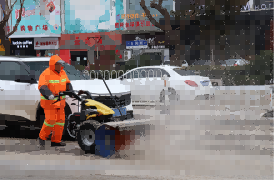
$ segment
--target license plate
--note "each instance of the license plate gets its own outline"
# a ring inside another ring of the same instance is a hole
[[[117,110],[117,108],[111,109],[116,113],[112,116],[114,117],[121,116],[120,112],[121,111],[122,115],[126,115],[127,114],[126,109],[126,107],[121,107],[119,112],[118,108]]]

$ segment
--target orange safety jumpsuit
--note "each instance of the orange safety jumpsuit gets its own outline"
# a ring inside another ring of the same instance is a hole
[[[54,104],[53,104],[58,98],[53,99],[55,100],[47,100],[41,93],[41,103],[40,101],[41,106],[44,110],[45,116],[45,120],[39,135],[40,139],[45,140],[49,137],[50,133],[52,132],[51,142],[60,143],[62,138],[64,128],[65,120],[65,110],[64,110],[66,103],[65,96],[60,99],[62,100]],[[66,91],[66,84],[70,82],[65,71],[63,70],[63,66],[59,73],[55,71],[55,63],[60,60],[62,60],[59,56],[55,55],[53,56],[52,56],[49,62],[49,68],[45,69],[44,72],[40,75],[39,79],[38,88],[39,89],[44,85],[48,86],[49,90],[53,93],[54,96],[58,95],[60,91]]]

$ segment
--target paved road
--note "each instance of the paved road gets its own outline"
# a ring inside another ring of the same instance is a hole
[[[36,139],[39,131],[5,129],[0,132],[0,177],[6,179],[45,179],[49,177],[53,179],[59,177],[63,179],[159,179],[204,179],[273,179],[273,156],[270,156],[272,141],[271,141],[270,121],[259,116],[263,112],[262,107],[251,107],[244,105],[231,105],[210,101],[184,102],[177,103],[173,102],[165,107],[135,107],[136,118],[145,119],[151,119],[152,126],[135,127],[135,141],[111,158],[106,159],[93,155],[85,155],[75,142],[69,141],[66,147],[53,148],[49,147],[45,150],[39,150]],[[110,177],[101,175],[115,175]]]

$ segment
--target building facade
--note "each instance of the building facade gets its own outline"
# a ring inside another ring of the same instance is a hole
[[[169,59],[173,53],[172,48],[165,43],[165,37],[163,31],[155,27],[147,18],[145,13],[140,5],[140,0],[81,0],[59,1],[41,0],[37,1],[29,0],[25,0],[21,21],[16,32],[10,36],[11,40],[11,55],[42,56],[60,55],[63,59],[73,65],[90,66],[95,69],[115,69],[116,65],[122,62],[128,61],[131,57],[136,59],[137,64],[142,59],[155,59],[162,62]],[[240,37],[254,42],[257,46],[253,49],[245,45],[246,51],[255,51],[247,54],[258,54],[259,51],[265,49],[273,49],[273,14],[272,10],[266,8],[273,7],[271,3],[266,6],[267,1],[253,1],[242,7],[243,13],[238,21],[240,25],[236,27],[235,32],[245,32],[245,36]],[[13,8],[7,31],[13,29],[19,14],[20,3],[18,1]],[[181,1],[173,0],[163,1],[163,7],[169,11],[174,10],[179,10]],[[160,23],[164,23],[162,15],[155,9],[149,7],[151,0],[145,0],[147,6],[151,11],[152,16]],[[132,47],[126,43],[138,41],[139,40],[144,40],[148,43],[146,47],[138,46]],[[190,52],[190,58],[195,59],[200,55],[198,51]],[[12,3],[16,0],[11,0]]]
[[[188,52],[187,60],[190,62],[196,60],[211,60],[213,59],[217,61],[229,59],[235,57],[237,53],[241,58],[250,60],[254,59],[255,55],[260,55],[261,52],[267,50],[273,50],[273,2],[263,1],[253,1],[249,1],[246,5],[242,6],[241,13],[240,15],[235,16],[235,25],[231,24],[229,34],[226,34],[226,36],[221,36],[214,41],[213,39],[207,42],[202,44],[202,41],[195,41],[194,48],[190,49],[191,45],[190,41],[194,41],[200,33],[195,31],[200,28],[195,28],[195,25],[181,33],[181,39],[185,45],[185,49],[182,49],[182,51],[189,50]],[[180,10],[180,3],[184,3],[184,2],[176,0],[176,10]],[[215,47],[212,57],[212,50],[208,44],[214,45]],[[175,24],[175,19],[171,18],[172,21],[171,24]],[[174,51],[170,50],[170,55],[172,55]],[[219,45],[222,41],[222,47]],[[206,22],[200,22],[201,23],[208,23]],[[191,40],[185,40],[188,38]],[[187,33],[188,37],[186,37]]]
[[[124,3],[125,14],[120,14],[116,20],[116,27],[121,30],[122,36],[122,43],[123,47],[125,47],[124,51],[123,58],[119,63],[124,64],[121,63],[130,60],[136,60],[136,66],[148,65],[153,64],[160,64],[169,59],[169,48],[165,42],[165,38],[164,34],[162,30],[154,26],[148,19],[146,14],[140,5],[140,0],[135,1],[131,0],[125,0]],[[150,7],[151,0],[145,0],[146,5],[150,11],[151,14],[154,19],[159,22],[164,16],[157,10]],[[171,0],[163,1],[162,6],[168,10],[168,12],[175,9],[175,1]],[[147,46],[139,45],[135,46],[131,46],[130,43],[138,43],[138,41],[146,41]]]
[[[65,60],[69,63],[75,66],[87,66],[93,69],[100,70],[98,69],[107,70],[114,69],[116,60],[121,58],[120,53],[119,47],[122,43],[121,34],[117,34],[114,32],[99,32],[95,33],[90,33],[68,34],[62,34],[60,42],[60,54],[61,58]]]
[[[92,0],[88,2],[84,0],[71,0],[65,2],[64,7],[65,16],[64,21],[65,30],[62,34],[60,40],[60,55],[66,59],[69,59],[69,62],[74,65],[91,66],[96,69],[115,69],[117,63],[125,61],[124,56],[124,51],[127,51],[126,40],[134,40],[139,36],[144,37],[153,38],[153,36],[147,36],[152,32],[161,32],[158,28],[154,27],[147,19],[145,14],[140,5],[140,0],[136,1],[128,0]],[[163,2],[164,7],[171,10],[173,9],[173,0]],[[153,8],[152,13],[156,20],[158,20],[163,16]],[[163,58],[168,55],[167,49],[163,48],[166,51],[158,50]],[[150,1],[146,0],[146,4],[149,6]],[[160,40],[161,33],[156,37]],[[141,49],[139,49],[137,54],[141,54]]]
[[[93,69],[110,69],[115,67],[115,59],[120,58],[121,35],[115,26],[117,14],[123,14],[123,0],[92,0],[88,1],[84,0],[71,0],[69,1],[65,1],[64,6],[64,14],[62,19],[62,23],[64,27],[60,40],[60,53],[61,57],[73,65],[86,66],[90,67]]]
[[[29,0],[25,0],[24,7],[22,13],[22,17],[17,30],[14,34],[10,36],[11,42],[11,55],[30,56],[45,56],[60,55],[66,61],[74,65],[92,66],[96,69],[104,68],[108,69],[115,68],[117,62],[124,61],[124,51],[127,50],[126,41],[131,40],[131,34],[136,39],[141,34],[142,38],[154,38],[148,34],[161,32],[158,28],[154,27],[147,19],[145,14],[140,5],[140,0],[136,1],[128,0],[72,0],[68,1],[62,0],[58,1],[52,0],[41,0],[37,1]],[[14,27],[19,15],[20,4],[17,2],[14,7],[10,19],[10,25],[6,28],[9,33]],[[174,7],[173,0],[163,2],[164,7],[171,11]],[[157,10],[153,9],[152,8],[151,12],[157,21],[163,16]],[[162,58],[168,54],[164,47],[165,51],[161,50],[153,50],[161,53]],[[146,0],[148,8],[151,1]],[[157,34],[157,38],[160,39],[161,34]],[[16,0],[11,0],[10,3],[14,3]],[[152,48],[150,45],[147,51]],[[139,49],[137,54],[141,52]]]
[[[38,0],[40,1],[25,0],[24,7],[22,10],[22,16],[16,32],[9,37],[11,40],[11,55],[30,56],[50,56],[55,54],[59,54],[59,40],[61,36],[61,26],[60,9],[61,1]],[[21,2],[17,1],[14,7],[10,18],[11,20],[11,26],[8,26],[8,31],[10,31],[15,27],[16,21],[19,17],[20,3]],[[11,4],[15,2],[15,0],[11,0]]]

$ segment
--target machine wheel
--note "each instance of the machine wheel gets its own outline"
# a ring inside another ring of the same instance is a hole
[[[98,122],[93,120],[88,120],[86,121],[82,122],[79,129],[76,134],[76,138],[80,147],[85,153],[89,153],[94,154],[95,152],[95,131],[102,125]]]

